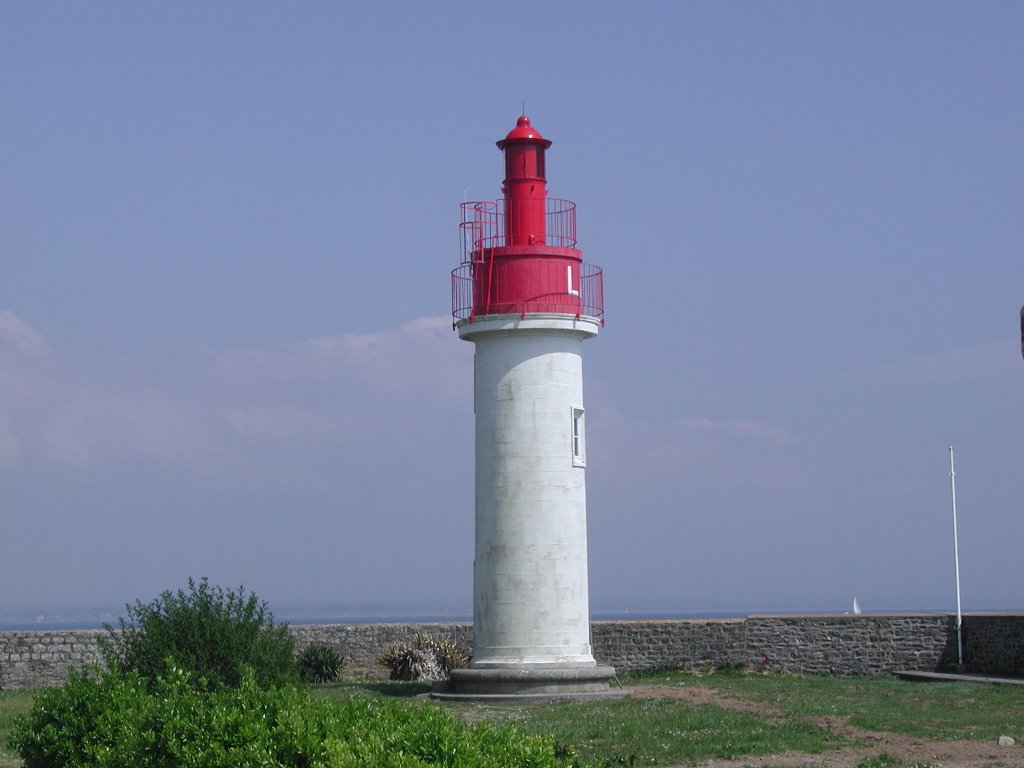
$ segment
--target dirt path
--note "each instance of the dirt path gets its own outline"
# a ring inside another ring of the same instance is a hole
[[[824,766],[839,768],[854,768],[864,759],[885,753],[912,763],[928,764],[943,768],[1024,768],[1024,745],[1001,746],[994,742],[972,741],[947,741],[916,738],[894,733],[863,730],[851,725],[845,717],[823,717],[811,719],[819,726],[869,745],[862,748],[834,750],[817,755],[790,753],[759,757],[752,756],[730,760],[714,759],[698,764],[707,768],[742,768],[746,766]],[[757,715],[770,719],[781,719],[785,716],[770,703],[740,700],[723,695],[710,688],[649,685],[632,685],[631,689],[635,698],[676,698],[695,704],[709,704]]]

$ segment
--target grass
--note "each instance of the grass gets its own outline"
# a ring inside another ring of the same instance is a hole
[[[709,705],[693,706],[681,701],[668,699],[628,699],[598,702],[566,703],[530,707],[526,711],[502,712],[495,706],[489,718],[514,722],[521,731],[530,734],[546,734],[576,750],[584,760],[601,765],[672,765],[711,758],[729,759],[739,756],[776,754],[787,750],[816,754],[850,745],[850,741],[800,718],[772,721],[758,716]]]
[[[344,701],[352,699],[376,697],[380,696],[409,698],[428,693],[431,689],[431,683],[390,681],[380,680],[351,680],[330,684],[310,686],[310,690],[313,695],[333,701]]]
[[[868,758],[858,763],[857,768],[939,768],[933,764],[929,763],[908,762],[885,753],[883,753],[875,757]]]
[[[0,768],[10,768],[21,765],[16,756],[7,746],[7,738],[13,726],[13,722],[16,716],[28,712],[31,706],[34,693],[31,691],[17,690],[15,691],[0,691]]]
[[[548,704],[447,704],[466,721],[512,722],[522,733],[552,735],[565,749],[577,752],[582,761],[598,766],[667,766],[734,757],[777,754],[788,751],[817,754],[858,744],[814,724],[814,717],[842,717],[861,729],[894,732],[927,739],[963,739],[992,741],[1004,734],[1024,742],[1024,696],[1021,688],[963,683],[914,683],[887,677],[846,678],[731,672],[700,674],[672,671],[633,676],[626,683],[710,688],[726,697],[769,704],[775,714],[742,712],[706,704],[694,705],[681,699],[659,698]],[[373,697],[416,697],[430,690],[427,684],[383,681],[348,681],[335,684],[310,686],[314,695],[334,701]],[[0,692],[0,768],[20,765],[12,753],[3,751],[14,717],[31,706],[32,691]],[[857,768],[928,768],[926,763],[912,763],[884,754],[864,759]]]
[[[500,723],[513,723],[523,734],[552,736],[560,744],[577,752],[584,761],[600,766],[638,765],[665,766],[703,759],[772,754],[790,750],[816,754],[850,745],[850,741],[798,717],[774,721],[709,705],[693,706],[681,701],[665,699],[625,699],[621,700],[546,704],[445,704],[467,721],[489,720]],[[397,696],[415,696],[430,690],[427,685],[410,683],[348,682],[316,688],[316,694],[337,701],[376,695]]]
[[[887,676],[848,678],[778,674],[752,674],[731,672],[703,675],[681,672],[669,672],[633,678],[638,682],[707,687],[736,698],[770,703],[787,716],[799,718],[829,716],[847,717],[852,725],[866,730],[885,731],[923,738],[946,740],[995,740],[1001,735],[1010,735],[1019,742],[1024,740],[1024,693],[1020,687],[966,683],[926,683],[906,681]]]

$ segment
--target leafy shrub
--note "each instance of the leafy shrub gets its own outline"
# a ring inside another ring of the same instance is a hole
[[[306,683],[324,683],[333,682],[339,679],[343,662],[342,656],[335,648],[320,644],[306,646],[299,654],[297,660],[299,676]]]
[[[413,646],[393,645],[385,649],[377,658],[378,662],[389,669],[391,680],[422,681],[448,680],[450,670],[465,667],[469,659],[468,653],[454,639],[430,637],[419,633]]]
[[[131,750],[132,744],[139,736],[138,731],[124,723],[123,714],[129,713],[138,718],[145,718],[147,698],[144,682],[136,676],[129,678],[113,675],[100,676],[93,672],[70,670],[68,682],[59,688],[44,689],[38,692],[28,715],[16,720],[8,744],[19,753],[27,768],[47,768],[52,765],[74,768],[93,764],[101,751],[116,760],[120,751],[110,748],[112,736],[119,734],[124,749]]]
[[[345,738],[327,740],[328,764],[332,768],[425,768],[429,765],[474,768],[571,768],[578,763],[557,756],[553,741],[545,737],[524,736],[512,726],[481,722],[468,727],[449,711],[435,705],[411,705],[400,702],[362,699],[350,700],[338,706]]]
[[[192,674],[171,666],[151,684],[136,673],[72,672],[66,686],[39,691],[29,714],[17,721],[11,741],[27,768],[243,768],[258,766],[270,768],[455,768],[571,768],[578,763],[546,738],[523,736],[512,727],[485,723],[467,726],[442,707],[392,701],[357,699],[336,704],[311,697],[306,690],[291,687],[260,689],[251,670],[245,669],[238,688],[199,688]]]
[[[297,674],[294,656],[294,644],[286,625],[276,625],[265,603],[241,587],[236,591],[210,586],[205,578],[197,583],[189,578],[187,590],[165,591],[149,604],[126,605],[128,620],[120,618],[120,632],[105,624],[107,636],[101,639],[101,654],[107,666],[138,674],[152,684],[165,670],[167,660],[172,659],[176,666],[192,674],[199,684],[215,688],[221,686],[235,687],[241,683],[243,666],[251,667],[260,686],[278,686],[295,681]]]
[[[155,767],[188,766],[195,768],[244,768],[248,766],[311,766],[326,755],[326,741],[334,718],[329,703],[314,700],[295,688],[261,689],[251,670],[245,668],[239,687],[210,690],[198,686],[192,674],[173,666],[151,683],[135,672],[106,674],[73,671],[66,686],[40,691],[29,714],[17,722],[10,742],[23,759],[25,768]]]

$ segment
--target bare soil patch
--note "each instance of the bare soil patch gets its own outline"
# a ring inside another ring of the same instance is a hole
[[[708,768],[732,768],[778,766],[790,767],[823,766],[839,768],[855,768],[861,761],[884,753],[912,763],[930,764],[939,768],[1024,768],[1024,745],[1001,746],[994,742],[976,741],[953,741],[924,739],[886,732],[864,730],[851,725],[846,717],[819,717],[811,720],[821,727],[864,743],[864,747],[835,750],[816,755],[801,753],[786,753],[768,756],[751,756],[730,760],[711,759],[698,765]],[[684,700],[695,705],[709,704],[757,715],[769,719],[784,719],[785,715],[771,703],[740,700],[717,692],[713,689],[697,686],[631,685],[633,696],[640,698],[671,698]]]

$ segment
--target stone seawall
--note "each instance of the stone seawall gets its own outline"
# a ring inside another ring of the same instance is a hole
[[[972,672],[988,674],[1024,676],[1024,616],[1017,614],[1006,615],[964,616],[962,628],[964,661],[966,669]],[[954,661],[956,657],[956,640],[951,636],[951,653]],[[955,621],[953,621],[951,634],[955,635]]]
[[[418,634],[441,637],[451,637],[467,649],[471,649],[473,640],[473,625],[469,623],[423,623],[417,624],[310,625],[292,626],[291,631],[295,639],[296,653],[308,645],[320,644],[335,647],[344,658],[343,674],[347,677],[368,678],[380,678],[388,676],[386,670],[377,663],[376,658],[387,647],[393,645],[414,645]]]
[[[0,632],[0,690],[54,686],[62,684],[67,678],[68,666],[78,668],[89,663],[99,661],[98,639],[105,634],[102,630],[59,630],[55,631],[24,631]]]
[[[596,660],[613,666],[621,673],[664,667],[747,665],[814,674],[853,675],[875,674],[901,668],[929,671],[954,669],[957,661],[955,617],[944,614],[911,615],[751,616],[745,619],[636,621],[593,621],[592,642]],[[98,630],[0,632],[0,690],[58,685],[66,679],[68,666],[77,667],[99,660],[97,641],[104,633]],[[379,678],[385,676],[375,657],[390,644],[412,644],[419,633],[453,637],[470,650],[472,646],[472,625],[467,623],[429,624],[298,625],[290,627],[298,650],[315,643],[336,647],[345,657],[346,676]],[[966,671],[1024,677],[1024,614],[971,614],[963,617],[964,656]]]
[[[821,617],[814,622],[803,622],[797,617],[753,617],[746,622],[748,651],[754,661],[759,655],[774,667],[799,670],[810,673],[841,675],[868,675],[897,669],[936,670],[956,663],[955,654],[948,656],[950,634],[955,628],[955,618],[947,616],[849,616]]]

